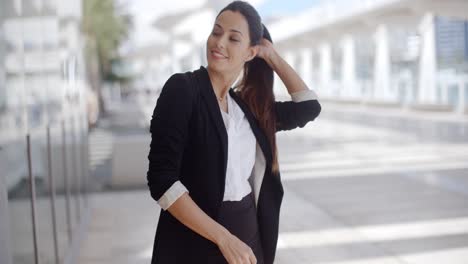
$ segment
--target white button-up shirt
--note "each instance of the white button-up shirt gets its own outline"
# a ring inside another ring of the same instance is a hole
[[[228,135],[228,157],[225,186],[224,201],[239,201],[252,191],[248,178],[250,177],[255,162],[256,148],[256,139],[245,115],[241,108],[237,104],[228,92],[227,100],[228,106],[228,114],[220,109]],[[189,190],[179,181],[177,181],[165,192],[158,202],[162,209],[166,210],[182,195]],[[312,90],[305,90],[290,94],[293,102],[298,102],[317,99],[316,93]]]
[[[239,201],[253,190],[252,189],[248,181],[252,171],[255,162],[256,138],[244,113],[228,92],[227,97],[228,114],[220,109],[222,114],[228,137],[228,154],[225,187],[223,201]]]

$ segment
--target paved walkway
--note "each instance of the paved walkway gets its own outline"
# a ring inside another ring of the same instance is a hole
[[[406,125],[404,116],[398,115],[393,119],[380,113],[346,111],[343,115],[336,114],[339,110],[325,107],[323,114],[319,119],[302,129],[278,134],[280,163],[285,191],[285,197],[281,212],[280,233],[276,263],[283,264],[319,263],[350,264],[403,263],[412,264],[468,263],[468,142],[465,122],[450,122],[416,119],[417,127]],[[112,192],[102,192],[91,195],[92,217],[79,259],[79,264],[116,263],[149,263],[159,209],[147,189]]]
[[[146,264],[150,263],[154,235],[157,223],[159,212],[159,208],[144,189],[131,191],[105,192],[92,194],[90,198],[91,204],[91,220],[85,237],[83,241],[78,260],[78,264],[103,264],[107,263],[118,264]]]

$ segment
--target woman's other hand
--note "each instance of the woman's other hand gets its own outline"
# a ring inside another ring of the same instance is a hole
[[[257,54],[256,56],[263,59],[269,64],[270,64],[270,62],[274,57],[276,55],[276,51],[272,43],[268,40],[264,38],[262,38],[262,39],[258,45],[257,46]]]
[[[262,38],[260,42],[257,46],[258,51],[257,52],[257,57],[259,57],[266,60],[267,59],[269,59],[273,52],[274,53],[275,51],[273,45],[270,41],[264,38]]]

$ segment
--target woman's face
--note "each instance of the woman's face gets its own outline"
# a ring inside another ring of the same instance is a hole
[[[245,62],[255,57],[256,53],[255,47],[250,45],[250,39],[248,25],[246,19],[238,12],[233,12],[228,10],[221,13],[216,20],[212,31],[207,41],[207,57],[208,67],[214,71],[223,73],[230,72],[239,72],[244,67]]]

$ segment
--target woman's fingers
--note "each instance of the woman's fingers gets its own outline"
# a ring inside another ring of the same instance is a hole
[[[256,264],[256,258],[251,248],[249,247],[243,242],[234,235],[230,235],[230,237],[223,243],[219,246],[222,253],[224,257],[225,257],[229,264]]]
[[[256,259],[252,251],[249,247],[245,245],[245,248],[240,249],[235,249],[235,251],[233,253],[233,257],[232,259],[234,264],[256,264]],[[228,258],[228,263],[232,264],[231,263]]]
[[[256,264],[257,262],[257,260],[252,250],[250,248],[250,252],[249,259],[251,264]]]
[[[243,261],[239,263],[246,264],[256,264],[256,259],[251,249],[249,247],[248,250],[245,255],[243,255],[242,260]]]

